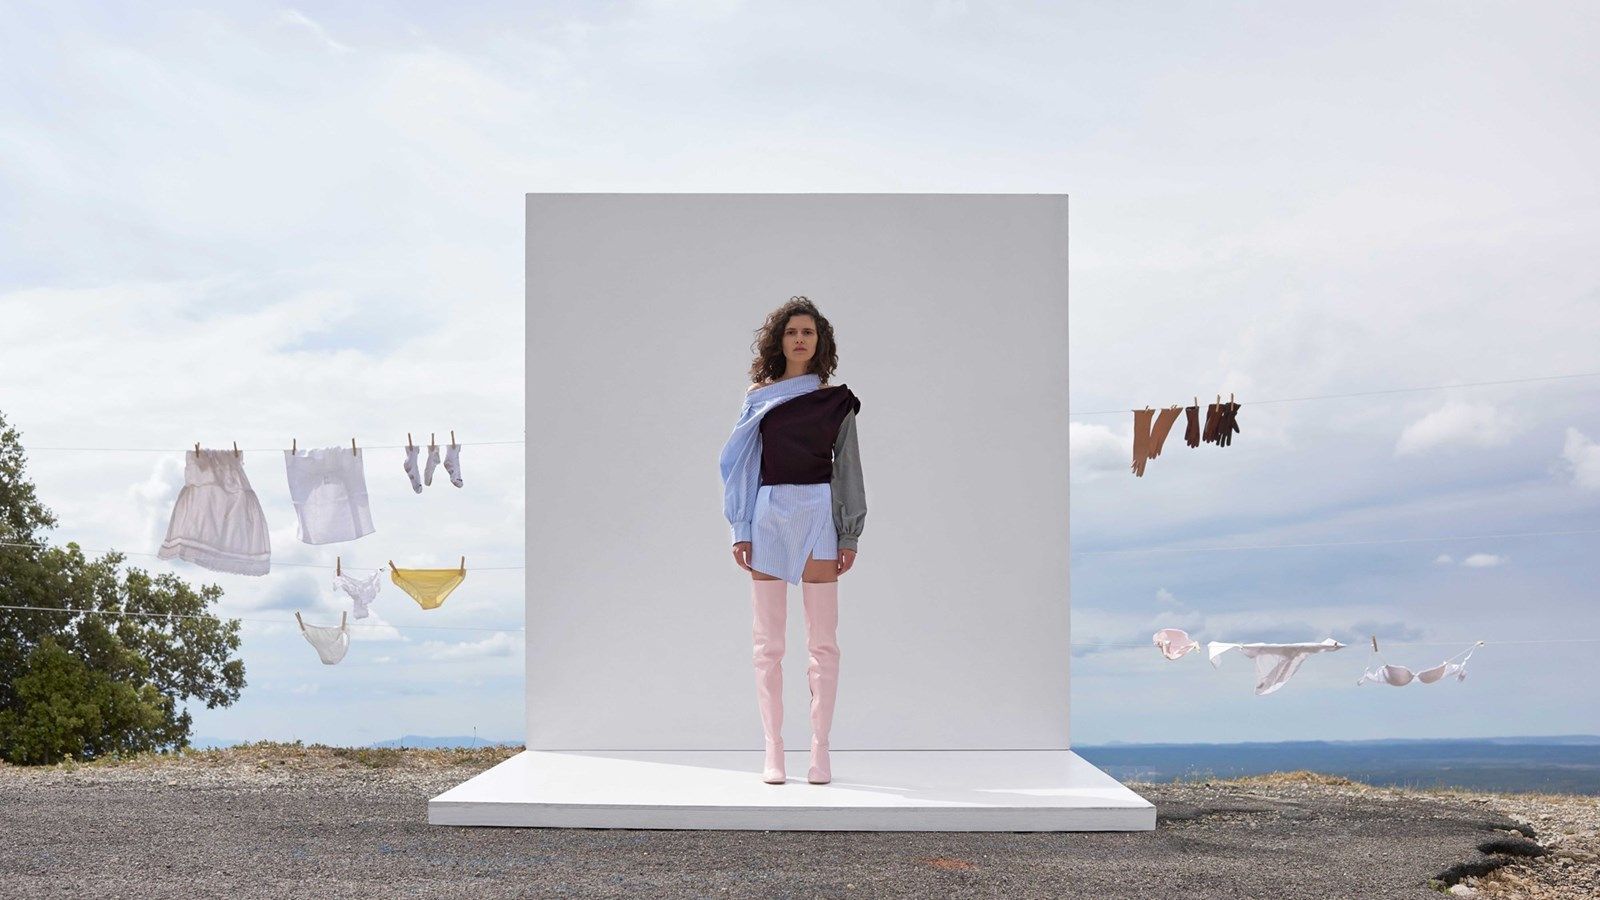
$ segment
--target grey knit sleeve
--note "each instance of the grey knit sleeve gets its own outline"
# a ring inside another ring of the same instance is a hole
[[[856,413],[852,410],[843,418],[835,444],[832,483],[832,513],[838,537],[838,548],[856,550],[859,537],[863,531],[866,512],[866,499],[856,432]]]

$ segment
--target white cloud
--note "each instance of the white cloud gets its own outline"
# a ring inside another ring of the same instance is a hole
[[[1075,480],[1089,481],[1106,474],[1126,472],[1130,470],[1132,449],[1131,440],[1122,438],[1105,425],[1071,422],[1069,427],[1070,463]]]
[[[1562,454],[1562,460],[1575,483],[1584,488],[1593,489],[1600,488],[1600,445],[1575,428],[1567,427]]]
[[[497,632],[481,640],[472,642],[450,642],[428,641],[419,647],[429,660],[446,661],[506,657],[523,652],[524,644],[522,635],[508,632]]]
[[[1395,447],[1395,456],[1416,455],[1435,448],[1452,445],[1461,445],[1482,447],[1506,444],[1512,433],[1505,415],[1498,412],[1493,406],[1453,400],[1409,425],[1403,430]]]
[[[1439,554],[1434,560],[1434,564],[1444,565],[1448,565],[1453,562],[1453,558],[1447,554]]]
[[[1464,558],[1461,564],[1466,567],[1478,568],[1499,566],[1508,562],[1508,557],[1485,553],[1477,553]]]

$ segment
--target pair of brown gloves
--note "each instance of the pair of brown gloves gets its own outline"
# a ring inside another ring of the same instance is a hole
[[[1186,413],[1185,442],[1191,447],[1198,447],[1202,441],[1224,447],[1231,445],[1232,435],[1240,431],[1236,418],[1241,404],[1231,402],[1209,404],[1203,434],[1198,415],[1198,406],[1180,407],[1175,405],[1157,411],[1148,407],[1143,410],[1134,410],[1132,472],[1139,477],[1143,476],[1147,461],[1159,456],[1165,441],[1176,421],[1180,411]]]
[[[1202,439],[1207,443],[1214,443],[1221,447],[1231,446],[1232,434],[1240,431],[1236,417],[1241,404],[1231,401],[1227,403],[1214,403],[1208,405],[1203,435],[1198,426],[1198,406],[1186,407],[1187,417],[1186,439],[1190,447],[1197,447]]]

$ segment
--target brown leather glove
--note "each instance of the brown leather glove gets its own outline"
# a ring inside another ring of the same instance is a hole
[[[1231,445],[1232,435],[1240,431],[1236,418],[1241,404],[1233,402],[1222,405],[1219,415],[1217,438],[1218,446],[1225,447]]]
[[[1132,470],[1137,477],[1142,477],[1147,459],[1150,436],[1150,427],[1153,410],[1146,409],[1142,410],[1133,410],[1133,427]]]
[[[1192,448],[1200,446],[1200,429],[1198,415],[1198,406],[1190,406],[1185,408],[1186,420],[1185,440],[1188,446]]]
[[[1208,404],[1203,434],[1203,440],[1207,443],[1215,443],[1217,439],[1218,424],[1220,417],[1220,404]]]

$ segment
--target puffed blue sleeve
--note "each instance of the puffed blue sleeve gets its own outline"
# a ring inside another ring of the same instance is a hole
[[[724,488],[724,514],[731,527],[732,543],[750,542],[754,500],[759,486],[761,447],[759,424],[760,416],[757,407],[745,402],[740,417],[720,454],[719,465]]]

